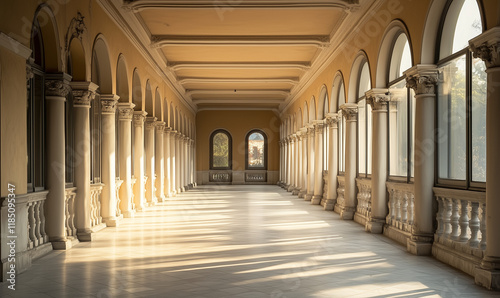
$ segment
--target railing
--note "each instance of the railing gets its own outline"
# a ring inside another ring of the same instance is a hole
[[[136,210],[136,206],[134,200],[134,191],[131,191],[131,208],[132,210]],[[132,177],[131,180],[131,190],[133,190],[136,182],[138,180],[134,177]]]
[[[231,182],[232,180],[232,176],[230,172],[210,172],[209,175],[209,182]]]
[[[72,187],[74,188],[69,188],[65,189],[65,224],[66,236],[69,237],[76,237],[77,235],[77,230],[74,222],[75,220],[75,207],[74,209],[75,202],[76,192],[76,187]]]
[[[115,184],[116,202],[116,217],[120,217],[122,214],[120,207],[120,202],[121,202],[120,198],[119,193],[120,188],[123,183],[123,180],[121,180],[118,178],[115,179]]]
[[[362,216],[366,219],[369,219],[371,215],[371,180],[367,179],[361,179],[356,179],[356,184],[358,189],[357,198],[357,204],[356,213]]]
[[[246,174],[245,172],[245,181],[248,182],[265,182],[267,181],[265,172],[259,173],[251,173],[247,172]]]
[[[48,243],[48,236],[45,231],[45,224],[44,207],[46,196],[48,192],[46,190],[45,192],[33,193],[29,198],[27,203],[28,215],[28,249],[32,249],[37,247],[45,243]]]
[[[90,186],[91,194],[90,211],[90,215],[91,227],[94,227],[102,224],[101,209],[101,193],[103,186],[103,184],[91,184]]]
[[[337,205],[340,206],[344,206],[345,204],[345,200],[344,196],[345,190],[345,176],[338,176],[337,179],[338,179],[337,198]]]
[[[435,241],[455,250],[482,258],[483,252],[486,248],[486,203],[485,192],[478,192],[461,190],[438,188],[433,188],[438,205],[438,212],[436,217],[438,226],[435,235]]]
[[[389,204],[388,202],[389,212],[386,218],[386,224],[405,232],[411,233],[414,217],[414,190],[413,184],[390,182],[386,182],[389,195]]]

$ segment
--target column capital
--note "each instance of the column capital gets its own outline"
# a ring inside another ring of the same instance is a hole
[[[366,97],[367,102],[372,108],[372,110],[386,110],[388,101],[390,100],[389,95],[388,89],[382,88],[374,88],[364,93]]]
[[[47,74],[45,78],[45,95],[48,96],[66,97],[71,90],[69,83],[71,80],[71,76],[65,73],[55,73],[53,74]]]
[[[118,114],[119,120],[132,120],[134,115],[134,110],[135,104],[131,103],[119,103],[117,104]]]
[[[134,126],[142,126],[144,123],[147,113],[148,112],[142,111],[134,111],[133,114],[133,118]]]
[[[157,118],[156,117],[148,116],[145,120],[145,128],[148,130],[154,130],[156,123]]]
[[[475,58],[481,58],[486,64],[487,68],[496,67],[500,67],[500,26],[497,26],[486,31],[474,38],[469,41],[469,44]]]
[[[115,94],[101,94],[100,98],[101,100],[102,110],[102,114],[115,114],[119,97],[119,96]]]
[[[165,125],[167,124],[165,123],[164,133],[167,135],[169,135],[171,133],[172,129],[171,127]]]
[[[323,132],[322,131],[322,130],[324,126],[325,122],[322,120],[313,120],[313,125],[316,132],[317,133]]]
[[[406,77],[406,87],[414,90],[416,95],[426,94],[433,95],[435,94],[435,87],[437,83],[438,73],[436,65],[428,64],[420,64],[414,66],[403,73]]]
[[[347,120],[351,120],[356,121],[357,119],[358,109],[358,105],[353,103],[347,103],[342,105],[341,104],[340,108],[342,111],[342,115],[346,117]]]
[[[72,89],[73,100],[73,104],[75,108],[81,107],[85,107],[90,108],[91,101],[95,98],[95,93],[98,87],[95,83],[88,81],[76,81],[68,83]]]
[[[337,127],[337,126],[339,119],[338,113],[327,113],[325,121],[327,126],[330,127]]]
[[[309,136],[314,135],[314,125],[311,123],[313,122],[309,123],[308,123],[305,128],[307,129],[307,135]]]
[[[164,122],[156,122],[155,126],[155,130],[158,131],[163,132],[165,128],[166,123]]]

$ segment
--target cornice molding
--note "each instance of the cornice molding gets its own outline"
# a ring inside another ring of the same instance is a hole
[[[21,57],[26,60],[31,56],[32,50],[16,40],[2,32],[0,32],[0,46],[1,46],[9,50],[13,53]]]
[[[213,69],[296,69],[306,71],[311,67],[309,63],[285,63],[281,62],[273,63],[207,63],[185,62],[169,62],[167,66],[174,71],[182,70]]]

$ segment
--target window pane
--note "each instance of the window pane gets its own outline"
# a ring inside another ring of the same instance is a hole
[[[366,148],[367,144],[366,142],[367,138],[366,133],[366,101],[367,100],[363,99],[358,102],[358,173],[366,174]]]
[[[486,182],[486,97],[487,85],[485,68],[486,69],[484,62],[479,59],[473,59],[472,72],[472,107],[471,111],[472,141],[472,180],[478,182]]]
[[[213,167],[228,167],[229,165],[229,144],[228,137],[226,134],[222,133],[217,133],[213,138]]]
[[[251,169],[252,167],[256,168],[260,168],[264,167],[264,147],[265,143],[263,134],[257,133],[252,133],[248,139],[248,165]]]
[[[389,88],[391,100],[389,106],[389,135],[390,171],[390,175],[395,176],[407,176],[408,164],[408,110],[407,89],[405,85],[406,81],[402,80]]]
[[[476,0],[465,0],[461,9],[456,25],[453,40],[453,46],[452,53],[458,52],[463,49],[469,45],[468,41],[473,38],[482,33],[482,26],[481,19],[479,11]]]
[[[466,87],[465,67],[466,63],[465,54],[447,63],[440,68],[440,84],[438,84],[439,95],[438,102],[438,120],[439,134],[438,138],[439,154],[439,178],[465,180],[466,178]]]

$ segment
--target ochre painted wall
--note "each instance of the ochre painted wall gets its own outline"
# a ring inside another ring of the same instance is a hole
[[[268,171],[277,171],[279,168],[279,133],[280,121],[278,116],[273,111],[247,110],[238,111],[228,110],[221,111],[202,111],[197,113],[196,118],[196,152],[197,171],[204,171],[209,170],[209,154],[210,136],[213,131],[217,129],[225,129],[231,134],[232,140],[233,170],[245,170],[245,137],[250,130],[255,129],[260,129],[267,134],[268,142]]]

